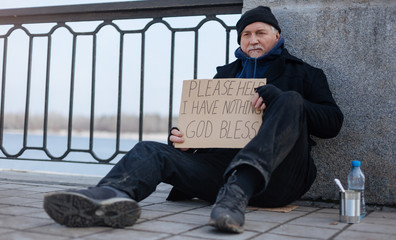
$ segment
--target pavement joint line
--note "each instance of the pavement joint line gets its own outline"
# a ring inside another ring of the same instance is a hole
[[[168,233],[173,237],[180,236],[191,231],[193,231],[197,229],[201,228],[205,226],[208,226],[208,224],[203,224],[205,225],[199,225],[183,232],[180,232],[176,234]],[[167,237],[161,238],[162,239],[166,239],[170,237],[168,235]],[[194,238],[196,237],[195,235]],[[206,238],[201,238],[204,239]]]
[[[176,212],[171,212],[168,214],[160,216],[145,220],[141,222],[145,222],[153,220],[160,220],[160,218],[162,218],[178,214],[187,212],[192,210],[196,210],[204,207],[208,207],[206,206],[199,206],[201,207],[197,207],[189,209],[183,210]],[[158,204],[154,203],[150,205],[147,205],[144,207],[149,206],[156,205]],[[178,223],[180,222],[170,221],[166,221],[169,222]],[[162,204],[164,203],[159,203]]]
[[[312,213],[313,213],[317,212],[321,210],[321,208],[317,208],[319,209],[316,209],[312,211],[306,213],[300,216],[298,216],[294,218],[288,220],[284,222],[282,222],[271,228],[270,228],[263,232],[261,232],[262,234],[267,233],[268,233],[273,230],[277,228],[290,222],[295,220],[306,216]],[[291,236],[289,235],[282,235],[285,236]],[[253,238],[248,238],[251,239]],[[256,211],[258,211],[257,209]]]
[[[354,225],[355,224],[347,224],[346,226],[341,229],[339,230],[341,231],[339,231],[329,238],[328,240],[332,240],[342,233],[342,232],[346,231],[346,230]],[[365,217],[369,216],[372,212],[368,212],[367,210],[366,215]]]
[[[161,221],[161,217],[162,218],[187,212],[193,210],[195,210],[209,206],[211,205],[204,205],[206,206],[202,206],[189,209],[183,210],[165,215],[164,215],[150,219],[145,220],[139,223],[141,223],[146,222],[154,220],[158,220]],[[195,227],[180,233],[176,234],[171,234],[171,236],[178,236],[189,232],[209,225],[208,223],[207,223],[203,225],[199,225]],[[246,239],[252,239],[255,237],[256,237],[261,234],[265,233],[266,232],[261,232],[254,230],[249,230],[249,232],[251,232],[256,233],[256,234]],[[166,221],[169,222],[178,223],[180,222],[172,221]],[[167,237],[161,238],[162,239],[166,239],[170,237],[168,235]],[[299,217],[297,217],[290,220],[291,221],[297,218]],[[304,215],[304,216],[310,213],[309,211],[308,213]],[[318,211],[320,209],[318,209],[314,211]],[[281,224],[280,224],[276,226],[283,225]],[[155,203],[151,204],[154,205],[155,205]],[[288,222],[290,221],[285,221]],[[153,232],[156,233],[158,232]],[[206,238],[201,238],[204,239]]]
[[[171,235],[169,236],[165,236],[161,238],[157,239],[160,240],[164,240],[175,237],[183,237],[183,235],[181,234],[187,233],[189,232],[200,228],[204,226],[198,226],[196,227],[191,229],[187,231],[178,233],[179,234],[174,234],[168,233]],[[208,240],[208,238],[204,237],[196,236],[192,237],[195,239],[199,239]],[[191,237],[190,235],[189,237]]]
[[[347,225],[331,236],[330,236],[328,240],[331,240],[335,238],[350,227],[353,225],[351,224],[347,224]]]
[[[180,222],[172,221],[164,221],[159,218],[162,218],[187,212],[193,210],[199,209],[200,208],[207,207],[207,204],[206,206],[202,206],[189,209],[183,210],[176,212],[171,212],[168,214],[152,218],[143,220],[136,224],[138,224],[148,222],[155,220],[156,220],[164,222],[181,223]],[[199,225],[183,232],[180,232],[176,234],[169,233],[165,233],[170,235],[168,236],[164,236],[164,237],[159,239],[159,240],[164,239],[166,239],[170,237],[175,237],[188,232],[201,228],[205,226],[208,226],[208,222],[207,224],[201,225]],[[133,229],[133,227],[132,225],[130,229],[137,231],[144,232],[159,233],[158,231],[151,231],[147,230]],[[154,204],[152,204],[146,206],[156,205],[156,203],[152,203]],[[202,239],[206,239],[204,238],[199,238]],[[158,204],[162,204],[164,203],[160,203]]]
[[[27,185],[27,180],[29,185],[34,184],[40,184],[52,186],[55,185],[59,186],[72,187],[76,186],[79,187],[86,188],[96,186],[96,184],[87,184],[79,183],[59,182],[54,182],[44,181],[34,180],[16,179],[0,178],[0,181],[3,181],[15,183],[24,183],[24,185]],[[156,190],[155,193],[168,193],[168,191],[164,190]]]
[[[260,235],[267,233],[272,230],[283,225],[288,223],[299,218],[304,217],[310,214],[315,212],[320,211],[320,208],[317,209],[310,212],[305,213],[304,215],[298,216],[294,218],[288,220],[284,222],[282,222],[271,228],[263,232],[262,232],[255,230],[249,230],[249,232],[257,233],[247,238],[246,239],[246,240],[253,239],[259,236]],[[290,237],[290,235],[276,234],[275,235],[287,236]],[[314,239],[316,238],[303,237],[306,239]],[[261,210],[254,210],[251,212],[256,212]]]
[[[115,230],[112,228],[108,228],[110,229],[105,228],[104,229],[99,231],[85,234],[80,235],[82,236],[75,237],[71,237],[72,239],[79,238],[83,238],[88,237],[92,235],[93,235],[110,231]],[[41,226],[31,227],[33,228],[24,229],[25,232],[33,233],[34,234],[45,234],[42,232],[38,231],[34,231],[34,229],[42,227],[50,226],[58,223],[49,223]],[[48,235],[56,237],[62,236],[66,237],[70,237],[71,236],[60,235],[57,233],[47,232],[46,235]],[[61,225],[63,227],[68,228],[70,228],[63,225]]]
[[[34,184],[43,184],[51,186],[52,185],[72,186],[74,186],[89,187],[93,185],[89,184],[74,183],[62,182],[52,182],[46,181],[32,180],[16,179],[0,178],[0,181],[6,181],[16,183],[25,183],[25,185],[28,180],[29,184],[33,183]]]

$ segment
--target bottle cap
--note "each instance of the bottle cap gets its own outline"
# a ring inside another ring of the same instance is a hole
[[[357,160],[353,160],[355,161],[352,161],[352,166],[355,167],[360,167],[361,166],[361,162]]]

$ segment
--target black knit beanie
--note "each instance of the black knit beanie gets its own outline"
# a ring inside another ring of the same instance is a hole
[[[275,28],[279,31],[280,34],[281,30],[278,24],[278,22],[274,15],[272,13],[270,8],[269,7],[259,6],[244,13],[241,17],[236,26],[238,35],[238,44],[240,44],[240,42],[241,34],[245,27],[250,24],[256,22],[263,22],[269,24]]]

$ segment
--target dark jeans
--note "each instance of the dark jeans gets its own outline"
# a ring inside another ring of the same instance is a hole
[[[263,177],[265,184],[260,191],[250,199],[250,204],[255,206],[268,207],[284,206],[300,198],[310,187],[316,176],[316,168],[309,154],[308,131],[302,96],[292,91],[283,93],[268,106],[264,112],[262,125],[256,137],[251,140],[243,149],[212,149],[194,152],[184,152],[162,143],[144,141],[139,143],[123,157],[103,179],[99,182],[99,186],[109,185],[126,192],[137,201],[141,201],[155,191],[157,185],[162,182],[170,184],[176,189],[192,197],[196,197],[214,203],[218,192],[224,183],[224,179],[241,165],[249,165],[257,169]]]

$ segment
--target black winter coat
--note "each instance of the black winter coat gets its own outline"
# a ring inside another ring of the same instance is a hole
[[[340,109],[335,102],[330,91],[326,77],[322,70],[314,67],[291,55],[285,48],[282,53],[269,67],[262,78],[267,78],[267,84],[271,84],[277,87],[283,91],[295,91],[301,94],[304,99],[304,106],[307,114],[308,130],[310,135],[322,138],[331,138],[336,136],[340,131],[343,121],[343,115]],[[229,64],[217,68],[217,73],[214,78],[235,78],[236,74],[242,69],[242,63],[239,59]]]
[[[291,55],[284,49],[282,53],[269,67],[262,78],[267,78],[267,84],[272,84],[283,91],[295,91],[301,94],[304,99],[305,109],[307,114],[308,128],[309,134],[322,138],[328,138],[335,137],[340,131],[343,121],[343,114],[335,102],[329,89],[326,77],[322,70],[314,67]],[[217,68],[217,73],[214,78],[234,78],[242,68],[242,64],[239,59],[229,64]],[[189,199],[191,197],[173,188],[167,199],[175,201]],[[237,153],[239,149],[212,149],[212,151],[233,151]],[[313,144],[312,139],[309,143]],[[202,150],[207,151],[207,149]]]

